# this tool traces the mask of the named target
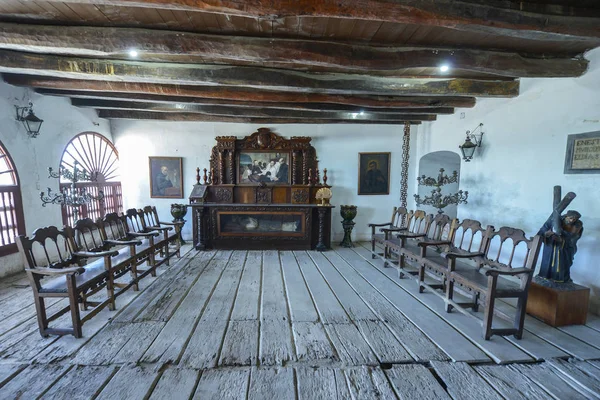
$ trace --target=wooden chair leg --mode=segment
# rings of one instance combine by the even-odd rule
[[[34,301],[37,314],[37,318],[38,322],[40,335],[43,337],[47,337],[49,336],[46,332],[48,327],[48,323],[46,311],[44,298],[35,293],[34,296]]]
[[[373,259],[377,258],[376,257],[375,253],[376,249],[375,241],[373,240],[371,240],[372,255],[371,253],[372,260]]]
[[[495,298],[492,296],[486,299],[484,314],[483,325],[483,335],[485,340],[489,340],[492,335],[491,329],[492,330],[493,317],[494,311]]]
[[[423,265],[419,265],[418,280],[419,289],[419,293],[423,293],[424,289],[424,286],[422,285],[424,282],[425,268]]]
[[[151,269],[151,275],[152,277],[156,277],[157,276],[156,271],[156,267],[155,254],[153,253],[151,253],[151,255],[148,261]]]
[[[81,301],[79,304],[81,312],[82,311],[87,311],[88,308],[87,297],[85,294],[82,294],[81,297]]]
[[[404,275],[403,271],[405,267],[405,257],[401,252],[399,256],[398,265],[399,279],[403,279]]]
[[[478,312],[479,310],[479,292],[475,292],[472,296],[472,300],[473,304],[472,309],[474,312]]]
[[[76,288],[76,280],[75,275],[67,275],[67,289],[70,307],[73,329],[73,336],[76,338],[82,338],[82,327],[78,305],[77,293]]]
[[[514,328],[516,329],[516,333],[513,335],[517,339],[522,339],[524,326],[524,321],[526,313],[527,293],[526,291],[525,294],[519,297],[517,304],[516,313],[514,324]]]
[[[454,282],[450,279],[447,280],[446,289],[446,302],[445,309],[446,307],[446,312],[449,313],[452,311],[453,307],[448,300],[453,300],[453,296]]]

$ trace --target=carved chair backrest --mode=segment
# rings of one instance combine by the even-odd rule
[[[413,211],[412,210],[409,214],[407,229],[410,233],[427,233],[433,217],[431,214],[427,214],[421,210]]]
[[[146,231],[146,225],[144,219],[143,213],[134,208],[126,210],[126,217],[127,225],[130,232],[135,232],[142,233]]]
[[[155,206],[146,206],[142,209],[138,210],[138,213],[140,213],[144,221],[145,225],[145,227],[156,227],[160,226],[160,224],[158,214]]]
[[[540,237],[536,235],[535,237],[528,239],[523,230],[509,227],[502,227],[496,231],[490,226],[486,233],[486,265],[491,267],[526,268],[531,269],[535,268],[541,244]]]
[[[73,248],[89,252],[101,251],[106,250],[104,243],[103,234],[102,234],[100,225],[89,218],[84,218],[76,221],[73,227]]]
[[[447,240],[452,241],[456,227],[458,223],[458,220],[454,218],[454,219],[445,214],[437,214],[431,221],[428,227],[427,232],[427,238],[434,241]]]
[[[468,219],[464,219],[457,227],[452,241],[455,248],[468,252],[484,252],[486,243],[485,239],[486,229],[484,229],[479,221]]]
[[[408,213],[406,208],[404,207],[394,207],[391,219],[391,227],[394,228],[399,228],[406,227],[407,225],[408,219],[407,217]]]
[[[129,240],[128,231],[129,233],[126,217],[113,212],[107,214],[99,221],[100,223],[101,231],[103,235],[103,239],[108,240]]]
[[[66,268],[78,263],[78,258],[73,254],[75,251],[72,246],[72,241],[73,233],[71,228],[66,225],[62,231],[53,226],[36,229],[32,236],[19,235],[17,238],[17,244],[25,263],[28,268],[44,267],[57,269]]]

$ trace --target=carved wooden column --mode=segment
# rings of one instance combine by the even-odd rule
[[[225,168],[224,151],[223,149],[219,149],[218,171],[218,175],[217,184],[224,184],[225,182],[225,171],[224,173]],[[213,175],[213,179],[214,181],[214,177]]]
[[[227,161],[228,167],[227,165],[228,171],[228,181],[225,183],[234,184],[235,182],[234,173],[235,169],[234,164],[233,149],[229,149],[227,152]]]
[[[302,184],[306,185],[308,184],[308,180],[307,161],[307,152],[306,150],[302,150]]]
[[[325,251],[329,249],[325,243],[325,223],[326,223],[325,219],[329,208],[327,207],[318,207],[318,240],[316,245],[315,250],[320,251]]]
[[[400,204],[402,207],[407,208],[408,177],[409,160],[410,140],[410,123],[407,121],[404,126],[404,130],[402,151],[401,172]],[[406,222],[406,216],[407,215],[403,214],[402,219],[403,219],[403,223]]]
[[[196,218],[196,230],[194,233],[194,244],[196,250],[206,250],[204,230],[205,229],[203,221],[204,215],[204,207],[194,207],[195,213],[194,218]]]
[[[299,151],[296,150],[292,151],[292,158],[291,162],[292,172],[291,171],[292,180],[291,184],[293,185],[297,184],[297,164],[298,152]]]

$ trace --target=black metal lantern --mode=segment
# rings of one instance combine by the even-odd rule
[[[39,133],[43,120],[37,117],[33,112],[33,105],[30,101],[29,106],[23,107],[14,106],[16,107],[17,120],[23,123],[28,135],[33,138],[38,137]]]
[[[459,147],[461,151],[463,156],[463,160],[466,162],[470,162],[474,155],[476,148],[481,146],[483,134],[485,134],[481,131],[481,127],[484,125],[481,123],[473,130],[472,134],[470,130],[466,132],[466,137],[465,142],[461,145]],[[479,141],[474,133],[477,129],[480,129]]]

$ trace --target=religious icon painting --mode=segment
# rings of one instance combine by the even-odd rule
[[[183,198],[182,157],[149,157],[149,167],[150,189],[151,198]]]
[[[359,153],[358,193],[358,195],[389,195],[390,185],[390,166],[391,152],[386,152],[382,153],[371,152],[367,153]]]

